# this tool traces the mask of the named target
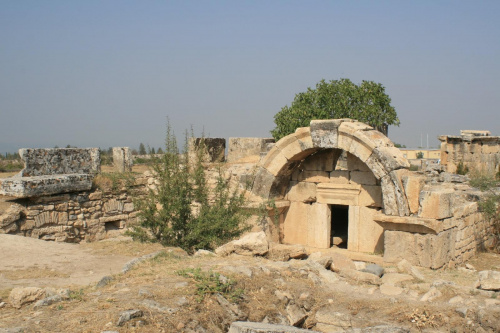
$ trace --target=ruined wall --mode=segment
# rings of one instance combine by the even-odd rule
[[[436,170],[428,170],[427,174],[410,174],[406,176],[405,184],[413,215],[407,218],[398,218],[379,215],[375,218],[384,228],[384,261],[389,262],[397,262],[403,258],[415,265],[436,269],[446,267],[452,267],[466,261],[475,255],[483,246],[493,232],[493,226],[478,209],[478,204],[483,194],[469,186],[466,177]]]
[[[227,158],[227,162],[231,163],[240,162],[252,162],[257,163],[261,157],[266,155],[275,143],[274,139],[270,138],[229,138],[229,142]]]
[[[460,163],[471,171],[477,171],[494,174],[500,171],[500,137],[485,135],[479,136],[465,132],[460,136],[440,136],[439,139],[441,142],[441,163],[445,168],[446,171],[453,173],[457,172],[457,168]]]
[[[44,196],[36,198],[15,200],[12,210],[17,211],[17,215],[5,216],[0,217],[0,233],[9,233],[46,240],[52,240],[62,242],[96,241],[105,238],[115,231],[123,229],[135,223],[137,214],[132,200],[142,192],[149,179],[143,175],[139,175],[131,186],[123,186],[114,189],[111,183],[103,183],[102,188],[86,191]]]

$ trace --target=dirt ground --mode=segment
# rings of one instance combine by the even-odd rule
[[[318,282],[317,273],[309,264],[309,260],[273,261],[264,258],[232,255],[228,257],[204,256],[189,256],[179,249],[166,248],[156,257],[137,264],[128,273],[121,273],[124,264],[130,260],[158,250],[158,245],[136,243],[125,239],[104,241],[88,244],[61,244],[0,234],[0,287],[0,302],[7,302],[11,287],[20,286],[70,288],[70,298],[38,309],[29,304],[18,310],[7,305],[0,309],[0,328],[22,328],[24,332],[100,332],[108,330],[122,332],[226,332],[231,322],[236,320],[288,322],[290,303],[308,310],[308,318],[298,326],[317,330],[314,312],[325,306],[348,317],[350,326],[359,328],[378,325],[389,325],[406,328],[413,332],[497,332],[496,324],[500,322],[500,301],[496,302],[496,294],[481,292],[473,288],[478,273],[463,268],[443,271],[421,270],[426,280],[404,285],[405,293],[394,296],[382,294],[377,286],[357,282],[343,278],[328,283]],[[204,272],[217,272],[234,281],[233,291],[242,291],[234,300],[219,289],[211,289],[208,279],[198,283],[194,277],[197,268]],[[482,269],[500,269],[500,255],[482,254],[470,263]],[[431,302],[420,301],[420,297],[434,284],[443,294]],[[120,315],[130,309],[141,310],[140,316],[118,326]],[[381,263],[381,257],[366,255],[352,254],[353,259]],[[95,284],[105,276],[111,276],[110,282],[98,288]],[[449,303],[458,295],[460,303]],[[347,251],[337,249],[340,253],[350,256]],[[188,274],[180,275],[181,270],[190,270]],[[223,294],[230,301],[226,301],[219,294]]]

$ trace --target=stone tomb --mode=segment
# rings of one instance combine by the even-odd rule
[[[327,248],[337,245],[352,251],[383,253],[385,261],[396,262],[404,258],[416,265],[434,268],[450,266],[463,262],[473,256],[492,230],[492,226],[478,210],[477,198],[481,195],[467,185],[442,181],[447,176],[435,179],[426,174],[409,171],[409,164],[402,154],[386,136],[367,125],[350,119],[312,120],[310,127],[297,129],[295,133],[282,138],[257,165],[252,191],[254,195],[261,197],[264,203],[271,199],[280,215],[278,234],[271,235],[274,239],[286,244],[300,244],[318,248]]]

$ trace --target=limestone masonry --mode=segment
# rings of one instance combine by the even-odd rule
[[[272,139],[250,138],[229,138],[228,157],[224,157],[225,139],[205,139],[207,176],[213,185],[218,174],[217,165],[222,165],[225,177],[242,189],[251,184],[247,196],[251,207],[267,206],[269,218],[256,222],[254,230],[264,230],[269,240],[287,244],[299,244],[316,248],[343,247],[350,251],[380,253],[386,262],[398,262],[403,258],[415,265],[437,269],[462,263],[472,257],[488,238],[493,229],[492,222],[485,219],[477,207],[482,193],[468,185],[468,177],[454,174],[459,163],[469,167],[480,166],[483,171],[496,171],[499,165],[500,140],[486,132],[466,131],[459,137],[442,136],[442,165],[435,165],[418,172],[410,171],[408,161],[386,136],[364,123],[348,119],[313,120],[309,127],[301,128],[275,143]],[[0,216],[0,232],[17,234],[49,240],[77,242],[84,240],[89,241],[108,237],[134,223],[137,215],[132,199],[149,189],[154,190],[157,182],[151,172],[135,175],[128,187],[108,189],[91,188],[92,179],[99,170],[98,149],[25,149],[20,153],[27,167],[18,176],[1,180],[1,194],[17,198],[9,211]],[[131,159],[127,148],[114,148],[115,167],[120,171],[130,171]],[[199,153],[201,138],[189,141],[189,156]]]

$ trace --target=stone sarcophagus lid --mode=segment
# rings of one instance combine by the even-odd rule
[[[54,148],[50,149],[20,149],[19,154],[26,167],[18,174],[12,177],[0,180],[0,195],[8,196],[18,198],[25,198],[71,192],[90,190],[92,186],[92,182],[94,175],[100,171],[100,154],[98,148]]]

